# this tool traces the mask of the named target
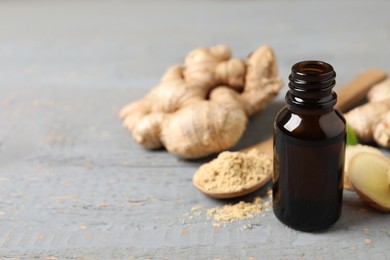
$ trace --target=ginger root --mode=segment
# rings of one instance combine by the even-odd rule
[[[390,147],[390,80],[386,80],[376,85],[368,92],[367,97],[369,102],[352,110],[345,114],[348,123],[352,128],[359,140],[364,143],[374,142],[383,147]]]
[[[246,62],[240,59],[233,59],[229,48],[223,45],[218,45],[210,48],[199,48],[192,51],[186,57],[182,66],[174,66],[168,69],[157,86],[150,91],[145,97],[126,106],[120,112],[120,116],[124,121],[124,126],[130,130],[135,140],[144,147],[151,149],[164,147],[170,152],[180,157],[187,158],[199,158],[228,149],[237,143],[245,129],[249,116],[265,107],[271,98],[277,95],[282,85],[282,81],[278,78],[278,74],[275,56],[271,48],[267,46],[261,47],[252,54]]]
[[[388,99],[390,99],[390,79],[387,79],[375,85],[367,94],[367,98],[369,101],[370,102],[376,102]]]
[[[377,144],[384,147],[390,147],[390,111],[387,111],[386,113],[381,116],[381,120],[376,126],[373,133],[373,137]]]

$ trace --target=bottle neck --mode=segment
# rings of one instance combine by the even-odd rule
[[[329,110],[332,110],[337,101],[337,96],[333,89],[335,85],[335,80],[336,74],[331,65],[327,63],[319,61],[304,61],[296,64],[292,67],[292,71],[289,77],[290,82],[289,85],[290,90],[286,93],[286,103],[290,109],[300,111],[306,111],[308,110],[320,112],[320,111],[325,112]]]

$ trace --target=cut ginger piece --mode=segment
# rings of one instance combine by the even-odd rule
[[[349,165],[349,178],[354,188],[361,198],[370,204],[374,208],[383,212],[390,212],[390,193],[388,181],[388,173],[390,164],[390,160],[386,157],[366,152],[362,152],[352,158]]]
[[[388,179],[389,189],[390,191],[390,167],[387,173],[388,175]]]
[[[375,154],[380,155],[384,157],[383,153],[378,149],[374,147],[368,145],[364,145],[358,144],[356,145],[348,145],[346,148],[345,158],[344,171],[344,188],[349,190],[353,190],[353,188],[349,180],[349,164],[352,158],[358,154],[364,152],[372,153]]]

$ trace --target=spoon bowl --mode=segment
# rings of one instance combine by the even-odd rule
[[[220,199],[229,199],[243,196],[251,193],[259,189],[263,186],[268,183],[272,176],[272,172],[270,172],[267,176],[260,181],[253,185],[245,188],[241,190],[232,192],[219,192],[211,191],[207,190],[193,179],[193,185],[203,193],[208,196],[213,198]]]

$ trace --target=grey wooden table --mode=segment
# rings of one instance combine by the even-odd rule
[[[338,74],[338,83],[342,85],[369,67],[377,67],[390,71],[390,2],[386,1],[236,1],[172,1],[97,1],[87,0],[73,1],[0,1],[0,258],[5,259],[281,259],[390,259],[390,217],[370,209],[352,192],[345,192],[342,218],[331,228],[322,233],[302,233],[287,228],[277,221],[270,210],[257,217],[217,228],[205,213],[207,209],[229,203],[206,198],[192,186],[191,179],[198,166],[207,160],[191,161],[181,160],[164,151],[148,151],[139,147],[122,127],[117,114],[121,106],[146,94],[158,81],[167,66],[180,62],[187,52],[196,47],[225,43],[232,47],[236,57],[243,57],[262,44],[269,44],[276,52],[282,77],[286,81],[292,64],[303,59],[322,59],[333,64]],[[274,115],[282,105],[286,87],[265,111],[254,115],[244,136],[235,149],[246,147],[270,136]],[[265,196],[265,188],[241,200],[249,201],[255,196]]]

